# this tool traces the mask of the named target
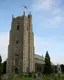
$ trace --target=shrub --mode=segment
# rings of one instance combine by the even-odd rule
[[[26,71],[24,74],[24,77],[27,77],[28,75],[28,73]]]
[[[32,72],[28,72],[28,77],[32,77]]]

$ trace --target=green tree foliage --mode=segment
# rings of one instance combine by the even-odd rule
[[[2,64],[3,68],[3,72],[1,73],[6,74],[6,62],[5,60]]]
[[[45,63],[44,70],[44,74],[48,74],[52,73],[52,68],[50,58],[48,51],[47,50],[45,57]]]
[[[2,59],[0,54],[0,80],[1,80],[2,70],[2,64],[1,66],[2,62]]]
[[[61,70],[63,74],[64,72],[64,64],[59,65],[61,66]]]

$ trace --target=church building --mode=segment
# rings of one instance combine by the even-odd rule
[[[9,38],[8,53],[7,66],[7,70],[6,68],[7,73],[11,73],[12,75],[12,73],[16,74],[14,73],[18,74],[22,74],[26,72],[39,72],[37,71],[43,72],[43,68],[44,68],[45,61],[43,56],[40,56],[35,54],[34,43],[34,35],[32,27],[32,15],[30,14],[29,13],[27,17],[25,14],[25,11],[22,16],[19,16],[15,18],[16,17],[12,17],[11,28]]]

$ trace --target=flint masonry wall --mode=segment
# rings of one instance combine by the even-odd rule
[[[30,14],[27,16],[25,16],[25,11],[24,14],[21,16],[19,16],[15,18],[14,17],[12,18],[11,27],[9,38],[8,52],[7,67],[7,71],[6,69],[7,73],[16,74],[14,73],[22,74],[28,71],[31,72],[33,72],[38,71],[38,70],[43,72],[43,66],[44,68],[43,64],[45,64],[44,58],[40,56],[33,54],[35,53],[34,46],[34,34],[32,28],[32,15]]]
[[[8,53],[7,68],[7,73],[15,73],[15,69],[17,73],[18,71],[18,75],[19,74],[26,72],[27,72],[27,70],[30,72],[34,71],[34,41],[33,37],[34,37],[32,29],[32,17],[30,13],[28,16],[25,16],[25,13],[23,16],[19,16],[15,18],[12,19],[11,28],[10,33],[9,44],[8,49]]]

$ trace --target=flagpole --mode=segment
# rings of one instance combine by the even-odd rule
[[[22,6],[22,13],[24,13],[24,10]]]

